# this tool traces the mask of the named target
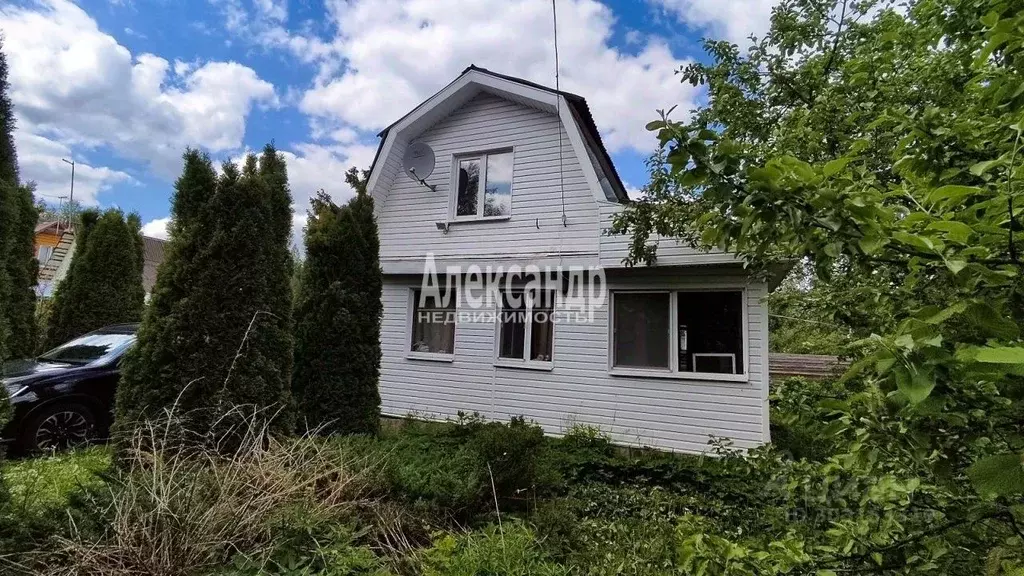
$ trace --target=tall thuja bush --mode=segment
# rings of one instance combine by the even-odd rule
[[[7,269],[11,240],[9,231],[13,222],[17,220],[12,194],[13,188],[0,181],[0,364],[9,357],[8,341],[10,334],[9,320],[6,313],[11,300],[12,287]]]
[[[14,217],[6,227],[9,234],[5,266],[10,289],[5,310],[6,322],[9,332],[7,347],[10,357],[20,358],[33,355],[37,346],[38,330],[36,319],[36,299],[35,288],[37,281],[39,263],[35,257],[35,228],[38,218],[38,211],[34,203],[33,192],[30,186],[21,185],[13,188],[9,200]]]
[[[291,429],[290,384],[292,351],[291,330],[291,257],[288,246],[291,224],[290,196],[284,159],[269,145],[259,159],[249,154],[242,169],[227,162],[219,179],[208,157],[194,150],[186,151],[184,171],[175,184],[169,242],[140,332],[138,344],[126,359],[123,379],[118,391],[116,411],[117,430],[122,431],[173,406],[186,428],[201,432],[210,431],[218,414],[232,406],[243,404],[264,408],[277,415],[275,425],[280,432]]]
[[[12,287],[7,268],[11,255],[12,233],[19,218],[16,199],[16,190],[18,186],[18,172],[16,152],[13,139],[14,120],[12,103],[8,94],[7,66],[3,48],[3,41],[0,37],[0,362],[8,357],[10,328],[7,312],[11,304]]]
[[[379,429],[380,401],[378,386],[380,363],[381,290],[382,279],[379,261],[379,242],[372,201],[354,168],[347,175],[350,184],[357,189],[357,196],[343,206],[338,206],[323,192],[313,199],[306,232],[306,256],[296,306],[294,391],[300,410],[300,424],[311,428],[323,425],[323,432],[374,433]]]
[[[140,321],[144,304],[144,290],[142,285],[143,251],[140,219],[134,214],[126,216],[119,210],[112,209],[104,212],[88,211],[83,214],[83,221],[67,276],[57,287],[46,332],[46,348],[53,347],[90,331],[112,324]]]

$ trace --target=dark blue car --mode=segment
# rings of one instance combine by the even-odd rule
[[[2,432],[3,441],[13,443],[17,451],[59,450],[105,437],[109,430],[117,385],[120,377],[120,363],[125,353],[135,341],[138,324],[112,325],[86,334],[32,359],[11,361],[3,365],[3,383],[9,395],[14,415]]]

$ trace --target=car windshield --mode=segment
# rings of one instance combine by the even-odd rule
[[[117,357],[135,341],[135,334],[115,333],[91,333],[72,340],[40,356],[39,359],[44,361],[80,365],[105,363]]]

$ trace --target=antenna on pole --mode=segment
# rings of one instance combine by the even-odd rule
[[[562,142],[562,131],[564,128],[561,124],[560,103],[561,105],[562,95],[560,89],[558,44],[557,33],[557,17],[556,0],[552,0],[552,8],[554,40],[555,76],[556,98],[556,110],[559,120],[559,147],[558,151],[559,157],[559,177],[561,209],[561,216],[563,227],[567,227],[567,220],[565,212],[564,197],[564,172]]]
[[[69,208],[73,210],[73,196],[75,173],[75,163],[73,160],[69,160],[62,158],[60,159],[71,166],[71,182],[69,200],[68,202]],[[68,229],[72,228],[71,227],[72,219],[69,215],[68,225]]]

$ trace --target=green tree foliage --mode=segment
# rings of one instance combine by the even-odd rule
[[[336,206],[323,191],[313,199],[306,232],[306,258],[296,301],[294,393],[300,409],[300,424],[312,428],[322,425],[325,432],[374,433],[379,429],[380,399],[378,387],[381,354],[380,345],[382,276],[379,261],[379,242],[372,199],[365,191],[365,171],[362,176],[353,168],[345,176],[358,194],[344,206]]]
[[[111,209],[102,212],[90,210],[83,213],[81,227],[78,232],[74,253],[66,276],[56,288],[45,336],[45,348],[51,348],[93,330],[116,323],[136,322],[141,319],[144,302],[144,290],[142,286],[143,248],[140,219],[134,213],[126,217],[120,210]]]
[[[847,260],[838,261],[823,274],[818,274],[809,260],[805,259],[795,263],[787,276],[767,298],[766,303],[769,310],[770,348],[772,352],[840,355],[845,353],[847,346],[856,340],[877,332],[883,332],[892,318],[892,311],[887,308],[888,301],[877,296],[890,285],[885,267],[869,275],[850,267]]]
[[[62,223],[62,228],[69,225],[74,228],[78,228],[81,223],[81,215],[85,208],[76,199],[69,202],[61,202],[58,206],[54,206],[41,201],[37,202],[36,207],[40,221],[58,221]]]
[[[10,231],[18,220],[16,206],[13,194],[14,188],[0,182],[0,363],[10,357],[8,343],[10,336],[10,328],[7,313],[8,307],[11,300],[12,286],[7,267],[12,240]]]
[[[8,354],[12,357],[27,357],[32,355],[37,347],[38,331],[35,315],[36,299],[35,288],[37,281],[39,264],[35,257],[35,227],[38,220],[38,213],[33,201],[33,191],[31,187],[23,185],[12,189],[10,199],[16,218],[6,226],[9,235],[6,265],[10,291],[5,312],[9,334],[7,344]]]
[[[0,237],[0,267],[4,268],[0,275],[0,358],[30,355],[34,350],[37,333],[34,316],[37,264],[34,254],[34,231],[38,215],[34,204],[32,187],[20,185],[16,151],[13,140],[14,120],[12,103],[8,94],[7,66],[2,43],[0,39]]]
[[[981,565],[994,574],[1015,573],[1024,566],[1024,439],[1021,379],[1024,363],[1020,209],[1015,190],[1020,188],[1024,123],[1024,4],[1018,1],[918,0],[902,13],[871,3],[798,0],[783,3],[773,13],[771,31],[744,53],[726,42],[707,42],[711,63],[694,63],[681,71],[684,80],[707,86],[710,101],[682,123],[666,115],[648,126],[660,137],[661,151],[653,159],[649,199],[635,204],[616,222],[616,230],[634,232],[631,260],[650,261],[657,257],[646,241],[653,232],[676,237],[695,246],[735,251],[760,270],[782,259],[808,259],[823,278],[838,266],[864,279],[854,284],[864,297],[848,303],[859,314],[878,310],[875,334],[854,343],[859,357],[849,376],[864,385],[864,391],[828,409],[829,436],[844,441],[844,452],[821,467],[789,471],[804,485],[850,478],[850,498],[860,499],[859,513],[819,533],[780,540],[776,548],[812,550],[811,559],[793,554],[757,571],[780,571],[793,562],[838,572],[873,564],[881,571],[975,573]],[[886,506],[918,507],[919,516],[886,513]]]
[[[19,175],[16,150],[14,144],[13,134],[15,123],[12,104],[9,94],[9,82],[7,78],[7,67],[3,39],[0,37],[0,182],[16,185],[19,181]]]
[[[279,412],[274,420],[279,430],[291,430],[290,381],[292,366],[290,256],[288,245],[291,227],[290,195],[284,159],[269,145],[259,158],[249,154],[241,170],[232,163],[224,163],[222,175],[218,178],[208,157],[192,149],[184,154],[184,171],[176,182],[169,241],[140,331],[138,343],[125,360],[124,374],[117,395],[116,424],[121,431],[178,403],[175,410],[190,430],[210,431],[215,415],[227,406],[250,405]]]
[[[8,260],[10,256],[13,230],[17,228],[18,214],[16,195],[19,181],[16,151],[14,146],[13,133],[15,123],[12,104],[8,93],[7,66],[2,39],[0,39],[0,362],[7,358],[10,352],[8,340],[11,329],[7,313],[13,290],[7,267]]]

